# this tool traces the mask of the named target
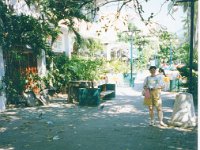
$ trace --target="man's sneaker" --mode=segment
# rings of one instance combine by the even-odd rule
[[[151,126],[155,125],[155,124],[154,120],[151,120],[149,124]]]
[[[160,124],[160,126],[167,127],[167,123],[166,125],[165,123],[161,121]]]

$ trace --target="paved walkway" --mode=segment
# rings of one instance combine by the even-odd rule
[[[48,106],[28,108],[18,108],[10,109],[5,112],[0,114],[0,150],[79,150],[169,150],[197,150],[197,128],[188,130],[172,127],[163,128],[158,125],[152,127],[148,125],[148,109],[143,106],[143,100],[141,96],[141,88],[144,78],[143,74],[138,73],[134,88],[124,87],[117,87],[116,91],[117,93],[116,98],[105,102],[98,107],[82,107],[71,104],[68,104],[61,98],[55,100]],[[163,99],[164,121],[167,123],[171,116],[172,112],[175,95],[175,93],[164,92],[162,95]]]

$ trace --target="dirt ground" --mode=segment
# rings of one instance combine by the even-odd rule
[[[183,129],[175,127],[163,127],[159,126],[157,121],[155,126],[149,126],[149,120],[148,109],[143,106],[141,94],[141,83],[136,81],[135,88],[121,87],[116,87],[116,98],[103,102],[97,107],[80,106],[73,104],[67,104],[66,97],[53,98],[48,106],[31,107],[21,108],[11,108],[0,114],[0,150],[153,150],[165,150],[197,150],[197,128],[187,129]],[[174,101],[176,93],[168,93],[162,93],[163,101],[164,122],[167,123],[169,121],[172,114]]]

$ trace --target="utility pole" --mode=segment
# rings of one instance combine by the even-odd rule
[[[193,43],[194,27],[194,0],[191,0],[190,7],[191,8],[190,13],[191,13],[190,16],[190,60],[189,64],[190,68],[189,73],[189,92],[192,92],[192,85],[193,87],[192,82],[193,78],[192,74],[193,60]]]
[[[174,4],[177,5],[178,3],[189,2],[190,2],[190,45],[189,60],[189,92],[192,92],[192,85],[193,87],[192,82],[193,78],[192,74],[193,62],[193,43],[194,27],[194,4],[195,0],[174,0]]]
[[[172,66],[172,45],[170,40],[170,69]]]
[[[130,50],[130,67],[131,73],[130,86],[133,87],[133,32],[131,32],[130,39],[130,45],[131,43]]]

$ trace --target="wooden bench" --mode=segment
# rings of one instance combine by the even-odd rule
[[[96,106],[100,104],[101,102],[101,100],[107,100],[115,97],[115,84],[104,84],[100,85],[96,88],[79,88],[78,97],[79,105],[83,106],[87,105],[88,106]]]
[[[102,91],[100,94],[101,98],[105,97],[105,96],[113,93],[115,91],[111,90],[108,90],[110,91]]]
[[[100,98],[104,100],[114,98],[115,96],[115,84],[105,84],[107,83],[100,85],[98,87],[100,90]]]

